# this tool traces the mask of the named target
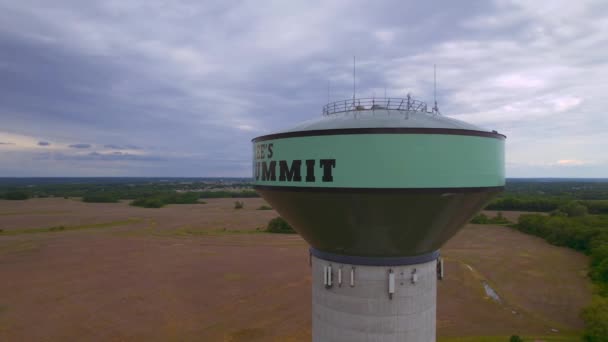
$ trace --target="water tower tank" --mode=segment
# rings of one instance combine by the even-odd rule
[[[312,271],[313,313],[313,341],[435,341],[436,284],[440,247],[449,239],[504,186],[504,135],[441,115],[435,110],[429,111],[426,104],[409,98],[355,99],[326,104],[321,118],[303,123],[287,130],[254,138],[254,188],[293,226],[310,245]]]

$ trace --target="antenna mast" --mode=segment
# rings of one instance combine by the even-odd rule
[[[439,111],[437,103],[436,86],[436,64],[434,64],[434,103],[433,112],[435,113],[439,113]]]
[[[354,55],[353,58],[353,105],[355,101],[356,91],[356,60]]]

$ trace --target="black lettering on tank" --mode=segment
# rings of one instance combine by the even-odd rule
[[[333,168],[335,168],[336,163],[336,159],[321,159],[320,162],[320,167],[323,168],[323,174],[322,181],[325,182],[333,182],[333,178],[332,171],[333,173]]]
[[[316,161],[317,160],[311,159],[305,161],[306,163],[306,182],[315,182],[315,170],[314,168]]]
[[[280,172],[279,181],[295,181],[300,182],[302,178],[301,177],[301,160],[293,160],[291,164],[291,169],[285,160],[279,161],[279,166]]]
[[[268,164],[266,161],[262,162],[262,181],[276,181],[276,161],[272,161],[268,162]]]

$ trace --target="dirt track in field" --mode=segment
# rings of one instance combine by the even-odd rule
[[[255,231],[277,215],[274,211],[254,210],[264,203],[261,199],[245,199],[245,209],[235,210],[231,199],[207,200],[208,204],[190,205],[173,205],[160,209],[133,208],[125,204],[93,204],[61,199],[38,199],[25,201],[0,201],[0,228],[12,235],[0,235],[0,340],[107,340],[310,341],[310,278],[306,243],[296,235],[273,235]],[[583,328],[577,313],[590,299],[590,284],[586,276],[587,259],[582,254],[549,245],[540,239],[503,227],[470,225],[449,242],[441,252],[446,260],[446,279],[439,284],[438,305],[438,336],[465,336],[527,334],[550,335],[555,328],[561,333]],[[65,225],[75,230],[24,234],[14,232]],[[504,301],[499,304],[486,297],[481,281],[487,281]]]

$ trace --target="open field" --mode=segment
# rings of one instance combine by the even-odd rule
[[[305,341],[310,339],[310,279],[307,246],[297,235],[279,235],[262,233],[257,230],[278,214],[271,210],[254,210],[264,203],[260,198],[244,199],[245,209],[233,210],[234,199],[212,199],[197,205],[170,205],[161,209],[145,209],[119,204],[94,204],[62,199],[39,199],[24,201],[0,201],[0,329],[0,340],[112,340]],[[504,227],[470,225],[450,241],[441,252],[446,260],[446,279],[439,283],[437,326],[440,341],[508,341],[509,335],[542,336],[545,341],[576,341],[575,335],[583,328],[578,313],[590,300],[591,286],[586,276],[588,258],[574,251],[549,245],[542,240]],[[502,298],[500,303],[489,298],[484,291],[484,281]]]

